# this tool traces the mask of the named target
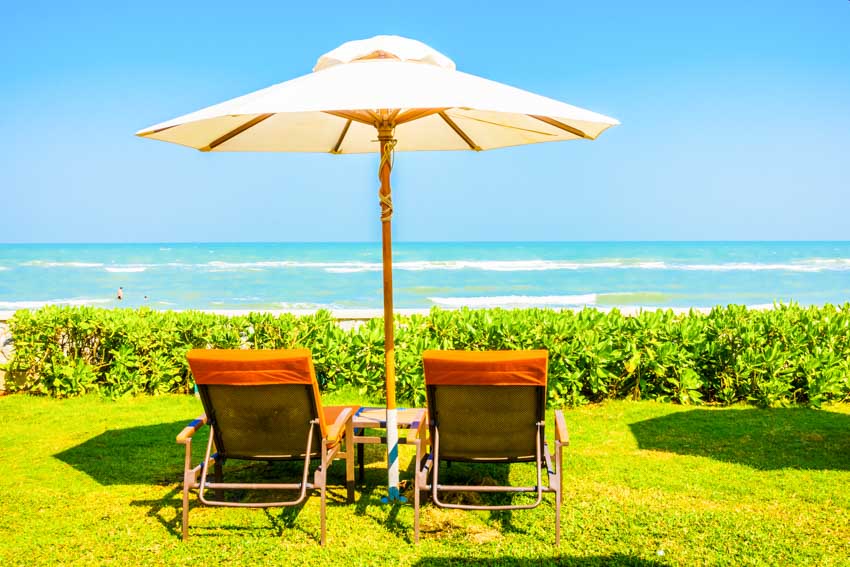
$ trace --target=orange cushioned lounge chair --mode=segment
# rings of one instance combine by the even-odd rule
[[[183,540],[188,539],[189,490],[197,488],[200,501],[206,505],[261,508],[298,505],[305,501],[311,489],[319,489],[321,499],[321,545],[326,542],[326,489],[328,465],[335,459],[345,457],[348,502],[353,501],[354,481],[354,462],[352,416],[358,407],[322,407],[310,350],[191,350],[187,356],[206,413],[186,427],[177,437],[177,442],[185,445],[185,464],[183,488],[182,527]],[[274,461],[303,461],[303,476],[298,483],[230,483],[222,481],[223,465],[228,459]],[[223,491],[232,489],[253,490],[298,490],[298,496],[294,500],[269,502],[234,502],[223,499]],[[204,425],[211,426],[204,462],[192,468],[191,453],[192,435]],[[311,459],[319,459],[320,463],[313,476],[313,482],[308,482]],[[214,482],[209,482],[207,478],[210,465],[214,465]],[[209,498],[206,493],[211,488],[215,493],[216,499]]]
[[[555,454],[550,455],[544,433],[547,384],[547,350],[531,351],[427,351],[423,354],[431,449],[428,455],[418,454],[414,496],[414,542],[419,540],[420,491],[429,490],[435,505],[439,507],[474,510],[516,510],[533,508],[541,504],[543,492],[555,492],[555,544],[560,543],[560,512],[562,497],[562,448],[569,443],[563,412],[555,410]],[[472,486],[439,484],[439,463],[453,461],[480,463],[534,462],[536,467],[537,481],[534,486]],[[485,505],[446,503],[441,496],[448,492],[529,492],[537,495],[531,504]],[[545,466],[548,483],[543,484],[542,477]]]

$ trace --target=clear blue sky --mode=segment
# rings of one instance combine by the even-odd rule
[[[575,141],[482,152],[400,153],[394,171],[394,235],[397,240],[695,240],[850,239],[850,4],[847,0],[515,2],[209,2],[174,1],[112,2],[16,2],[4,4],[0,52],[0,242],[267,241],[378,241],[376,156],[204,153],[132,136],[137,129],[309,72],[318,56],[345,41],[385,33],[417,38],[453,58],[461,70],[517,86],[618,118],[623,123],[592,142]]]

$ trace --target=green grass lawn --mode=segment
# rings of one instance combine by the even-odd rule
[[[554,549],[552,495],[537,510],[493,513],[438,510],[429,504],[422,510],[423,536],[419,546],[411,544],[413,515],[410,505],[381,505],[385,475],[380,447],[367,447],[367,479],[352,505],[345,505],[344,463],[333,464],[328,512],[328,547],[318,546],[318,497],[299,508],[258,510],[193,507],[189,542],[180,541],[180,488],[183,448],[173,441],[182,426],[202,412],[200,402],[192,396],[143,397],[110,401],[95,397],[61,400],[16,395],[0,399],[0,564],[210,564],[441,565],[462,564],[697,565],[702,564],[833,565],[850,564],[850,405],[826,409],[691,408],[650,402],[615,402],[566,411],[572,444],[566,451],[566,485],[561,549]],[[456,464],[447,472],[456,477],[472,474],[508,477],[515,482],[527,481],[532,472],[526,464],[474,473]],[[247,468],[236,462],[237,475],[267,477],[282,468],[263,463]],[[410,451],[402,452],[402,478],[410,478]],[[352,397],[343,393],[325,400],[339,404]]]

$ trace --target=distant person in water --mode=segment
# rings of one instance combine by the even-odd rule
[[[117,293],[117,298],[119,301],[123,300],[123,287],[119,287]]]

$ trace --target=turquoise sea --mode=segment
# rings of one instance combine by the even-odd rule
[[[512,243],[394,243],[395,306],[399,308],[511,307],[707,307],[730,303],[759,306],[792,301],[805,305],[850,302],[850,242],[520,242]],[[382,293],[380,243],[239,243],[147,244],[0,244],[0,312],[56,304],[138,307],[144,305],[157,309],[273,310],[282,309],[380,309]],[[115,299],[118,287],[123,287],[124,301]]]

